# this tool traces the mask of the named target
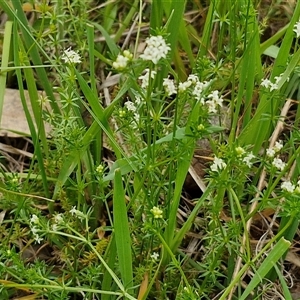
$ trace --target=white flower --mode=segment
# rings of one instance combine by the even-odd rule
[[[276,90],[280,89],[279,88],[277,83],[270,83],[270,91]]]
[[[261,83],[261,86],[266,87],[264,88],[269,88],[271,83],[272,82],[268,79],[263,79]]]
[[[275,81],[275,85],[276,83],[277,85],[282,78],[282,76],[283,74],[278,75],[280,76],[276,76],[274,77]]]
[[[62,60],[66,61],[65,62],[65,63],[69,63],[72,64],[81,63],[81,58],[78,53],[70,49],[72,48],[70,46],[69,48],[65,50],[63,55],[62,56]]]
[[[261,87],[262,86],[269,89],[271,90],[269,91],[278,90],[278,87],[279,89],[277,82],[278,84],[277,80],[278,81],[282,78],[276,77],[275,78],[275,83],[273,83],[268,79],[263,79],[261,83]]]
[[[145,89],[148,87],[149,83],[149,70],[148,68],[144,70],[146,74],[139,76],[138,80],[139,78],[142,82],[141,87]],[[153,71],[152,69],[151,73],[151,77],[153,80],[156,74],[156,71]]]
[[[137,109],[134,103],[130,101],[125,102],[124,104],[128,111],[136,112]]]
[[[34,234],[34,239],[39,245],[40,243],[43,239],[43,238],[36,234],[35,236]]]
[[[128,58],[124,56],[119,54],[117,57],[115,62],[113,62],[112,67],[118,70],[122,70],[125,69],[129,60]]]
[[[226,164],[222,159],[215,157],[214,160],[214,162],[210,167],[212,171],[218,172],[218,171],[223,169],[226,168],[227,165]]]
[[[252,165],[252,164],[251,160],[256,157],[251,153],[253,152],[251,152],[249,153],[244,157],[242,161],[250,168]]]
[[[156,252],[152,252],[154,253],[150,256],[154,261],[158,260],[159,256],[160,255]]]
[[[294,26],[293,32],[294,31],[296,33],[296,37],[299,38],[300,36],[300,21],[298,21]]]
[[[281,184],[281,189],[290,193],[293,193],[295,189],[295,185],[293,185],[290,181],[286,181]]]
[[[277,140],[273,148],[275,152],[279,152],[283,147],[283,144],[281,140],[280,139],[277,143]]]
[[[163,81],[163,85],[168,95],[169,96],[170,96],[177,93],[176,88],[174,82],[174,80],[170,79],[169,80],[169,76],[168,78],[164,78]]]
[[[151,61],[155,64],[157,64],[160,59],[165,58],[166,58],[167,54],[171,49],[167,44],[163,37],[161,36],[150,36],[152,37],[146,39],[146,42],[147,46],[143,54],[139,55],[143,60],[147,60]]]
[[[274,158],[273,163],[272,161],[272,165],[281,171],[284,169],[286,164],[279,158]]]
[[[191,86],[192,82],[190,81],[186,81],[184,82],[180,82],[178,88],[179,92],[183,92],[187,90],[187,88],[189,88]]]
[[[76,206],[73,206],[71,210],[69,211],[72,215],[72,216],[74,215],[81,219],[84,219],[85,217],[85,215],[80,211],[76,209]]]
[[[53,220],[54,218],[54,222],[57,224],[59,224],[63,223],[63,216],[60,212],[59,214],[54,215]]]
[[[210,98],[210,100],[206,101],[207,106],[208,104],[208,109],[209,113],[217,113],[217,106],[222,106],[223,99],[220,96],[219,98],[219,93],[216,89],[215,91],[208,95],[208,98]]]
[[[69,211],[72,215],[76,215],[77,213],[76,205],[75,207],[74,205],[70,211]]]
[[[149,211],[153,214],[153,215],[155,219],[162,218],[163,216],[162,217],[163,212],[162,210],[155,206]]]
[[[199,80],[197,76],[193,74],[190,74],[188,77],[187,81],[189,81],[193,83],[194,84],[196,84]]]
[[[129,61],[132,60],[133,56],[133,54],[129,52],[131,51],[125,50],[123,53],[123,55],[121,54],[118,55],[115,62],[113,62],[112,67],[118,70],[122,70],[126,68]]]
[[[266,150],[266,155],[271,158],[274,157],[275,153],[275,150],[272,148],[270,148]]]
[[[31,216],[30,223],[35,224],[39,224],[39,218],[34,214]]]
[[[31,230],[34,235],[35,235],[40,231],[38,227],[34,226],[30,228],[32,229]]]

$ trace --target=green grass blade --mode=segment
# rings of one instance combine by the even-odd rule
[[[132,256],[131,249],[131,241],[129,229],[129,224],[126,205],[125,193],[122,180],[122,176],[120,170],[116,170],[115,173],[114,187],[113,206],[114,228],[115,238],[121,276],[124,285],[127,289],[132,287],[133,283]]]
[[[106,251],[108,255],[108,258],[106,257],[107,264],[109,268],[113,270],[116,263],[117,250],[116,245],[115,239],[115,235],[112,235],[107,251]],[[101,285],[102,290],[107,290],[107,291],[111,290],[111,286],[113,281],[113,279],[109,271],[105,269],[102,282],[102,287]],[[103,294],[105,295],[102,295],[101,300],[110,300],[111,298],[111,296],[107,294]]]
[[[19,0],[11,1],[15,9],[14,12],[6,1],[1,1],[1,6],[9,16],[12,19],[17,21],[21,29],[22,34],[24,41],[24,45],[29,54],[32,61],[34,65],[40,66],[44,64],[43,63],[39,53],[39,48],[40,48],[31,33],[29,25],[26,17],[23,11],[21,3]],[[37,68],[36,71],[39,82],[45,91],[49,99],[52,108],[55,113],[59,113],[60,110],[55,98],[52,87],[48,78],[46,70],[43,68]],[[50,60],[46,53],[45,53],[43,49],[43,54],[46,54],[46,58]]]
[[[48,199],[50,196],[47,178],[44,166],[43,154],[40,145],[39,138],[36,131],[32,118],[28,109],[24,91],[23,83],[23,79],[20,68],[17,68],[15,72],[16,72],[19,90],[20,92],[20,96],[27,121],[30,131],[32,139],[34,144],[35,154],[37,158],[40,170],[39,171],[42,178],[43,185],[45,194]],[[17,33],[16,25],[14,28],[13,49],[14,51],[14,64],[17,66],[21,66],[19,55],[19,49],[22,45],[19,45],[19,36]],[[49,208],[52,213],[52,204],[51,202]]]
[[[282,237],[270,252],[259,268],[255,273],[254,276],[250,282],[242,295],[239,300],[245,300],[254,289],[259,285],[262,280],[267,274],[275,265],[286,251],[287,251],[291,244],[291,243],[283,238]]]
[[[13,22],[9,21],[5,24],[2,55],[1,66],[1,70],[2,70],[8,67],[9,56],[10,52],[11,37],[12,32]],[[1,123],[2,113],[4,102],[4,97],[5,93],[6,85],[7,72],[3,71],[5,72],[0,72],[0,125]]]
[[[288,288],[286,281],[284,277],[280,271],[277,265],[274,265],[274,267],[277,273],[278,277],[280,281],[281,286],[283,291],[284,299],[287,300],[293,300],[293,298],[289,290],[289,286]]]

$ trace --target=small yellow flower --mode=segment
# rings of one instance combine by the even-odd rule
[[[163,212],[162,210],[155,206],[150,210],[156,220],[157,219],[164,217],[162,216]]]

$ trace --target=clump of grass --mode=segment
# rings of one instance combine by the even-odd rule
[[[9,17],[3,48],[2,76],[0,83],[4,88],[6,72],[14,70],[34,146],[33,158],[29,167],[21,174],[11,174],[2,167],[1,238],[0,294],[5,298],[32,294],[37,297],[51,299],[119,299],[245,299],[250,295],[257,299],[269,293],[281,293],[285,299],[291,299],[288,283],[283,275],[286,270],[283,261],[298,229],[300,184],[298,178],[299,131],[297,127],[298,75],[299,51],[297,45],[299,34],[300,3],[296,5],[289,23],[280,34],[261,43],[260,38],[264,23],[259,23],[253,2],[222,4],[213,0],[205,9],[196,2],[189,5],[189,13],[184,2],[168,3],[135,1],[132,6],[120,1],[104,3],[96,12],[90,2],[77,0],[66,4],[62,1],[35,6],[33,23],[28,22],[20,1],[0,4]],[[198,9],[207,17],[200,32],[185,18]],[[205,162],[201,178],[191,163],[196,152]],[[186,180],[188,173],[193,177],[198,189],[196,198],[191,197]],[[25,83],[30,95],[33,117],[28,111],[24,95]],[[263,57],[272,53],[274,60],[270,65],[263,65]],[[43,88],[48,96],[39,100],[37,88]],[[142,29],[146,19],[150,34],[145,35]],[[45,123],[51,124],[50,137],[45,132]],[[7,56],[11,49],[13,54],[10,63]],[[284,131],[288,119],[290,131]],[[13,33],[12,42],[6,37]],[[288,117],[291,111],[296,117]]]

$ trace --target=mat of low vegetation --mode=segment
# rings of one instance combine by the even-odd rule
[[[83,299],[88,300],[139,299],[239,299],[300,299],[299,271],[300,161],[299,101],[300,97],[300,1],[217,1],[182,0],[178,1],[135,1],[52,0],[12,1],[0,0],[1,25],[0,120],[10,120],[1,123],[0,153],[0,299]],[[6,97],[13,90],[19,95],[13,110]]]

